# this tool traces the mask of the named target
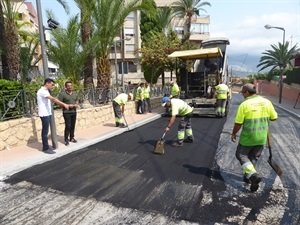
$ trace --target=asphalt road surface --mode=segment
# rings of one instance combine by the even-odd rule
[[[258,170],[263,179],[257,193],[250,193],[249,189],[242,181],[242,172],[239,164],[235,157],[235,149],[237,144],[230,141],[230,134],[232,130],[236,109],[242,100],[241,96],[234,94],[227,119],[195,117],[192,120],[195,143],[185,143],[183,148],[174,148],[169,145],[176,139],[178,119],[170,131],[165,137],[165,155],[152,154],[155,144],[161,137],[170,118],[164,117],[128,132],[48,162],[30,168],[15,174],[0,185],[0,224],[7,224],[295,224],[299,224],[300,192],[299,172],[300,121],[285,112],[278,109],[279,119],[270,125],[274,160],[284,169],[284,175],[279,179],[267,162],[268,154],[267,149],[259,160]]]

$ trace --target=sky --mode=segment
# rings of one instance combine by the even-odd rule
[[[227,37],[230,41],[230,46],[228,47],[229,59],[231,63],[239,64],[242,66],[247,66],[254,70],[251,59],[256,58],[258,61],[263,51],[271,49],[272,44],[278,45],[278,42],[282,43],[284,35],[286,41],[293,45],[299,43],[297,46],[300,48],[300,0],[204,0],[210,2],[211,6],[204,6],[206,12],[200,11],[201,15],[210,15],[210,37]],[[53,11],[58,21],[65,27],[69,17],[64,11],[62,7],[58,4],[56,0],[40,0],[44,19],[44,24],[47,24],[45,17],[45,10],[49,9]],[[71,16],[79,12],[73,0],[65,0],[69,4]],[[267,24],[276,27],[284,28],[285,31],[277,29],[267,29],[263,26]],[[36,0],[26,0],[31,2],[35,5]]]

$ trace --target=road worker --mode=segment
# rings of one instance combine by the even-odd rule
[[[133,100],[133,94],[131,93],[127,94],[125,93],[121,93],[113,99],[113,107],[115,118],[116,127],[125,128],[126,126],[123,122],[122,116],[124,116],[124,112],[126,103],[130,100]]]
[[[171,81],[171,83],[170,83],[172,88],[171,91],[171,93],[170,98],[179,98],[180,96],[180,90],[178,85],[175,81]]]
[[[149,111],[147,112],[151,113],[151,109],[150,94],[151,91],[149,83],[147,81],[147,84],[146,82],[143,90],[144,92],[144,110],[145,112]]]
[[[170,99],[169,97],[163,97],[162,102],[162,106],[166,108],[171,108],[171,118],[168,125],[165,129],[165,132],[168,132],[175,121],[177,115],[182,117],[180,122],[178,126],[178,130],[177,141],[172,143],[171,146],[174,147],[181,147],[183,146],[183,142],[192,143],[194,141],[191,123],[193,108],[187,104],[187,103],[180,99],[174,98]],[[184,138],[186,134],[186,139],[184,139]]]
[[[137,114],[144,114],[144,89],[143,91],[144,87],[144,83],[140,83],[139,86],[136,91],[135,99],[137,102]]]
[[[217,100],[217,106],[216,115],[220,117],[224,117],[226,112],[227,98],[228,100],[229,94],[229,88],[225,83],[221,83],[215,87]]]
[[[236,157],[239,161],[242,167],[244,175],[244,182],[252,185],[250,187],[251,192],[255,192],[259,187],[259,183],[261,179],[256,170],[256,165],[257,161],[261,155],[263,149],[265,144],[266,144],[269,127],[269,120],[273,121],[277,119],[277,114],[271,102],[267,99],[260,96],[256,95],[256,88],[253,84],[247,83],[242,88],[241,93],[245,99],[240,105],[236,115],[234,127],[232,132],[231,139],[234,143],[236,140],[236,135],[242,126],[242,128],[236,152]]]

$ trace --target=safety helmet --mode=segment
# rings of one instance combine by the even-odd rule
[[[170,98],[166,96],[167,97],[163,97],[162,100],[162,107],[164,107],[166,103],[170,101]]]

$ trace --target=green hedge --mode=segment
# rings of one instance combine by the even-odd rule
[[[295,68],[292,70],[287,71],[286,75],[286,79],[284,79],[284,83],[291,84],[291,83],[300,84],[300,68]]]

